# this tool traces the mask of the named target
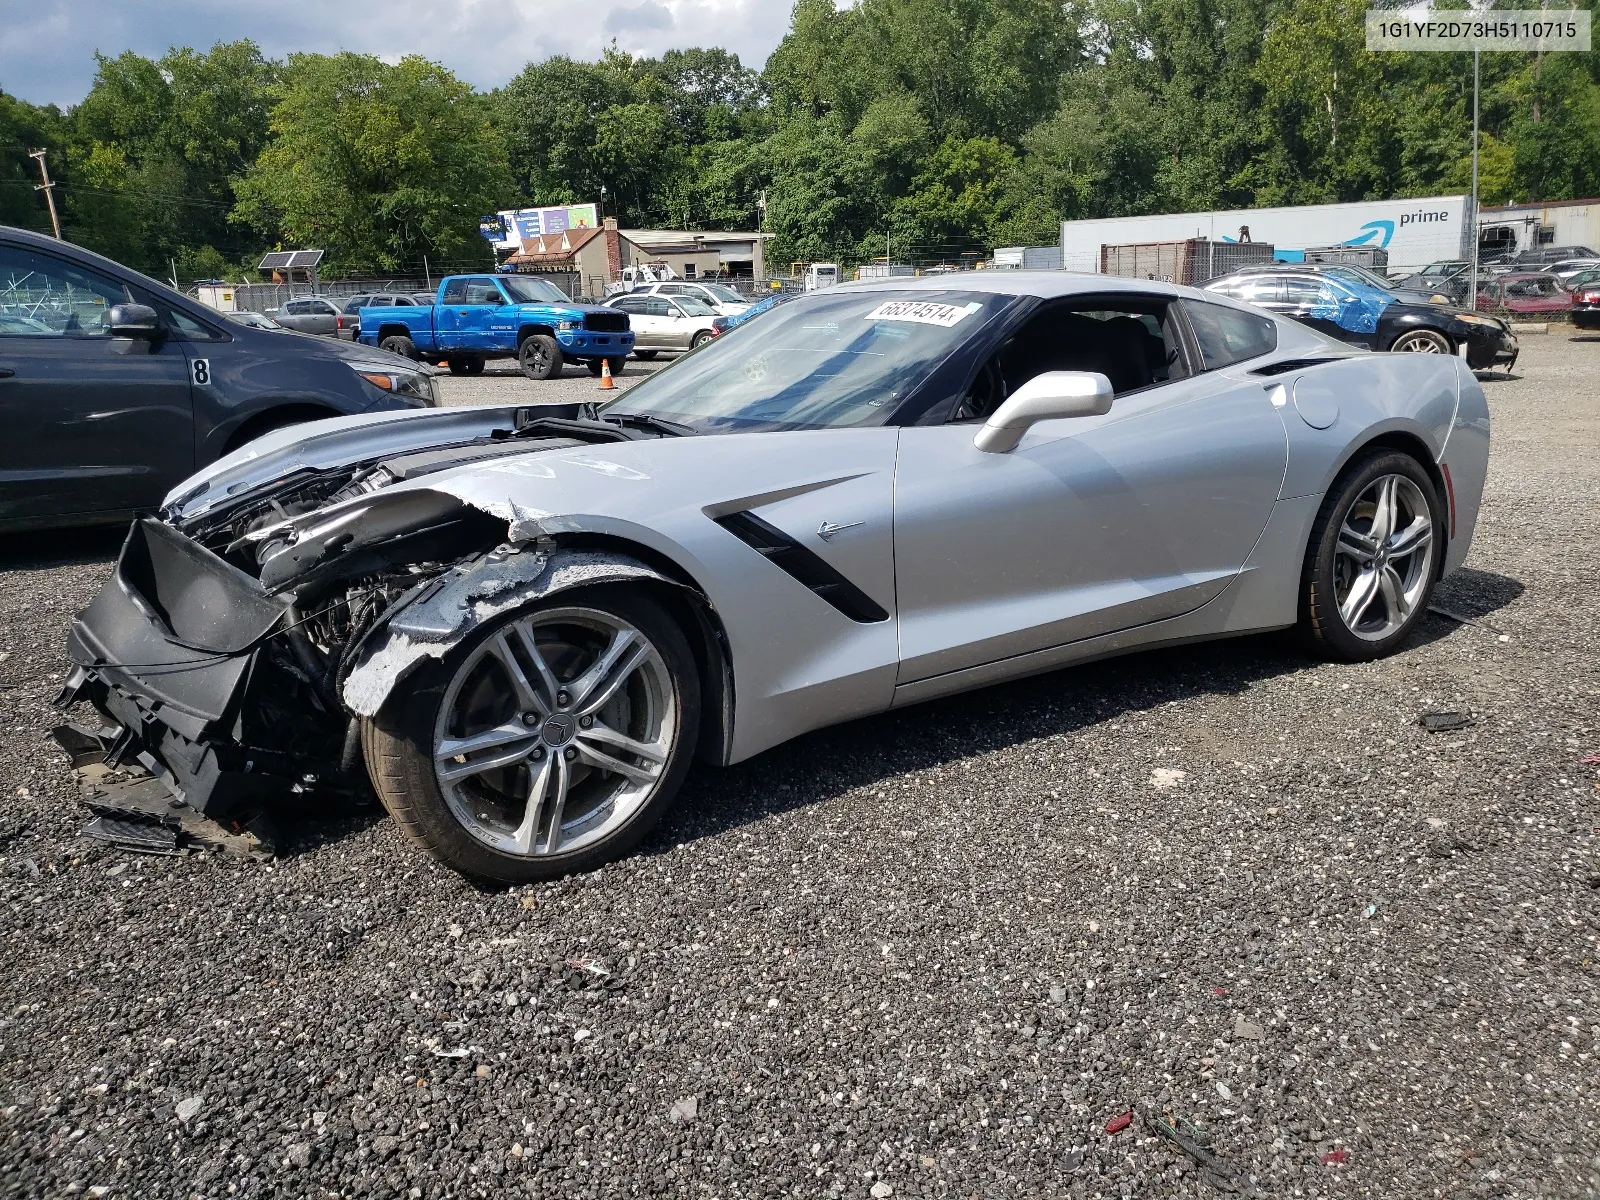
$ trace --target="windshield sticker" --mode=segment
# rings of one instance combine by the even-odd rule
[[[913,301],[894,301],[885,303],[866,315],[864,319],[871,321],[875,320],[896,321],[934,325],[948,329],[982,309],[982,304],[976,301],[963,306],[941,303]]]

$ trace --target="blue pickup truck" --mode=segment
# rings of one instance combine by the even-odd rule
[[[558,376],[567,360],[580,361],[597,377],[608,360],[613,374],[620,373],[635,340],[626,313],[614,308],[575,304],[547,279],[511,274],[455,275],[442,280],[433,305],[361,308],[358,341],[417,360],[444,361],[454,375],[480,374],[489,358],[515,357],[528,378],[543,380]]]

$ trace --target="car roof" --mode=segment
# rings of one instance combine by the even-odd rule
[[[956,272],[930,277],[895,277],[878,280],[847,281],[834,286],[827,291],[938,292],[960,291],[1053,298],[1084,294],[1138,292],[1211,301],[1216,297],[1193,288],[1163,281],[1061,271],[986,270]]]

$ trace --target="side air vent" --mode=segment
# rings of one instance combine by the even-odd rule
[[[782,531],[749,512],[737,512],[716,519],[717,523],[853,621],[871,623],[887,620],[888,613],[823,559],[795,541]]]
[[[1339,360],[1322,358],[1306,358],[1304,359],[1292,359],[1268,364],[1251,372],[1259,376],[1274,376]]]

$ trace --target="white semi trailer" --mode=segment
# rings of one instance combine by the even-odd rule
[[[1386,250],[1390,274],[1406,274],[1435,261],[1470,257],[1472,243],[1471,198],[1460,195],[1428,198],[1082,220],[1061,223],[1061,266],[1068,271],[1098,272],[1102,246],[1178,241],[1193,238],[1227,241],[1246,240],[1273,244],[1279,259],[1298,261],[1307,249],[1334,246],[1373,246]]]

